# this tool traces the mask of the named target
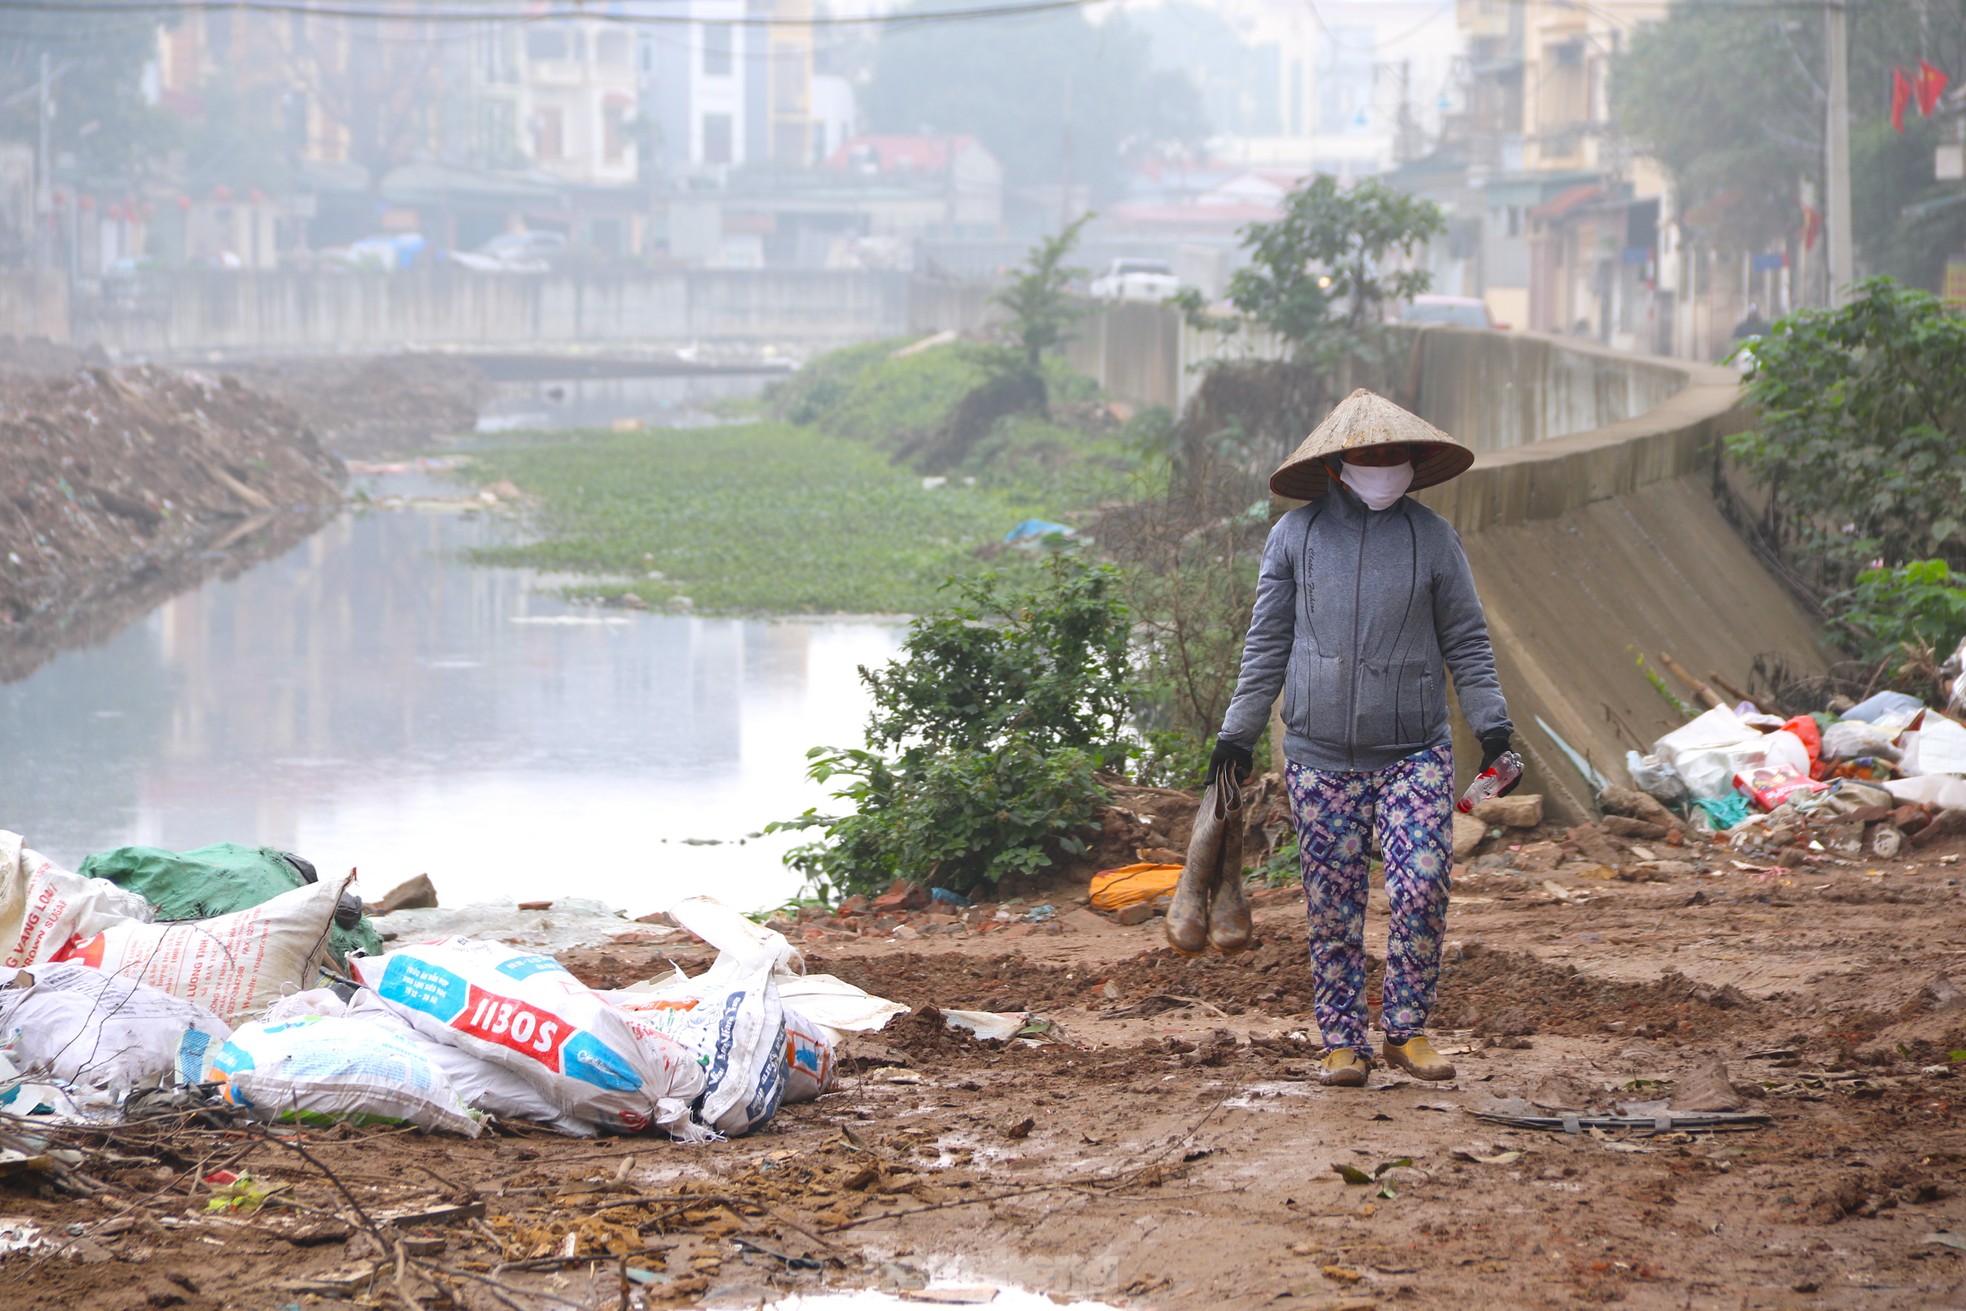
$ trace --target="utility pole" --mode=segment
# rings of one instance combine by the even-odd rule
[[[51,144],[51,55],[44,50],[39,56],[39,113],[35,210],[37,234],[37,266],[44,269],[51,268],[53,263],[51,226],[53,206]]]
[[[1416,155],[1415,129],[1410,98],[1410,59],[1402,58],[1399,64],[1399,97],[1395,153],[1396,163],[1410,162]]]
[[[1060,232],[1069,227],[1072,220],[1073,146],[1072,121],[1074,105],[1073,100],[1073,69],[1068,65],[1065,72],[1063,116],[1061,145],[1062,175],[1060,205]]]
[[[1849,154],[1848,58],[1845,0],[1825,0],[1828,109],[1826,129],[1826,171],[1828,246],[1828,294],[1831,307],[1844,304],[1854,279]]]

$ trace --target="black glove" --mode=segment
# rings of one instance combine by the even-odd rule
[[[1219,737],[1210,758],[1206,782],[1211,787],[1227,773],[1235,786],[1239,786],[1251,774],[1253,767],[1253,758],[1251,750]]]
[[[1510,750],[1511,736],[1508,732],[1497,730],[1482,736],[1480,740],[1483,748],[1483,758],[1478,772],[1485,772],[1504,754]],[[1497,796],[1506,796],[1519,786],[1521,779],[1519,774],[1516,779],[1512,780],[1498,791]]]

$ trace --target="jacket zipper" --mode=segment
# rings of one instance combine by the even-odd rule
[[[1347,719],[1348,763],[1352,770],[1356,771],[1356,709],[1358,698],[1360,654],[1360,618],[1364,548],[1369,531],[1370,510],[1361,504],[1360,508],[1362,515],[1353,600],[1354,609],[1351,654],[1352,673],[1350,691],[1350,706]]]

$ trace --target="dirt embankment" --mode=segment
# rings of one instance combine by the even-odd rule
[[[292,409],[319,435],[323,444],[344,457],[363,458],[425,449],[444,438],[474,431],[480,407],[492,396],[493,384],[474,364],[442,356],[411,354],[354,358],[304,357],[243,363],[227,369],[247,384]]]
[[[233,379],[150,367],[110,369],[65,348],[14,342],[0,367],[0,682],[20,679],[58,651],[101,640],[178,591],[281,551],[317,528],[337,504],[344,469],[298,414]]]

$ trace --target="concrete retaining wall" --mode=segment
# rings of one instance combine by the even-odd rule
[[[395,274],[321,274],[206,271],[148,276],[133,290],[75,307],[74,340],[96,342],[117,356],[173,356],[220,350],[290,353],[382,351],[408,346],[679,345],[694,341],[750,341],[822,348],[904,333],[909,322],[908,277],[903,274],[848,271],[704,270],[583,276],[475,273],[457,268]],[[0,300],[0,330],[13,330],[9,301]]]
[[[65,278],[55,273],[14,271],[0,274],[0,334],[23,338],[41,338],[64,343],[70,341],[70,318],[68,290]]]
[[[1503,684],[1532,771],[1525,787],[1546,793],[1553,814],[1576,820],[1590,814],[1591,785],[1572,752],[1609,781],[1628,783],[1623,762],[1628,749],[1644,750],[1681,720],[1646,675],[1649,668],[1689,703],[1694,694],[1664,670],[1667,652],[1696,675],[1750,690],[1756,658],[1769,658],[1797,672],[1821,671],[1831,657],[1819,623],[1765,566],[1723,516],[1712,490],[1721,469],[1721,438],[1746,426],[1735,374],[1708,366],[1659,362],[1645,366],[1681,384],[1659,403],[1632,417],[1483,454],[1467,475],[1418,496],[1453,522],[1462,535],[1487,613]],[[1655,384],[1633,368],[1593,389],[1605,405]],[[1595,350],[1553,363],[1569,373],[1606,363]],[[1478,759],[1478,748],[1457,723],[1459,758]]]

